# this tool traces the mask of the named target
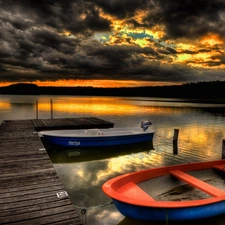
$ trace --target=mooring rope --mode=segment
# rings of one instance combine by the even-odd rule
[[[115,202],[111,201],[100,205],[88,207],[85,207],[75,206],[75,208],[80,209],[81,214],[81,218],[84,225],[88,224],[87,223],[87,214],[88,210],[91,210],[100,208],[111,204],[115,204],[113,203]]]
[[[100,205],[89,207],[85,207],[75,206],[75,208],[83,210],[87,210],[85,211],[89,210],[96,209],[112,204],[113,204],[113,201],[111,201]]]

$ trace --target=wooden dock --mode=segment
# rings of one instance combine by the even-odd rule
[[[90,127],[113,126],[112,124],[95,118],[86,118],[78,119],[68,119],[36,120],[26,120],[4,121],[0,126],[0,224],[32,225],[49,224],[66,225],[64,224],[78,225],[82,224],[80,219],[70,199],[62,194],[66,191],[56,172],[48,155],[36,131],[36,130],[46,129],[64,129],[68,127],[73,128],[81,127],[82,122],[87,129],[89,123]]]
[[[90,117],[85,117],[83,118],[79,118],[73,119],[75,118],[70,118],[46,119],[40,119],[32,120],[33,123],[35,128],[37,131],[44,130],[50,130],[55,129],[53,130],[68,129],[81,129],[100,128],[107,128],[112,127],[115,125],[113,123],[99,119],[100,118]]]

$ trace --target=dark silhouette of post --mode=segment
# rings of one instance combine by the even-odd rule
[[[178,141],[179,129],[174,129],[173,142],[173,154],[176,155],[178,154]]]
[[[223,139],[222,142],[222,159],[225,159],[225,139]]]
[[[50,103],[50,109],[51,119],[53,119],[53,102],[51,98]]]
[[[38,100],[36,100],[36,119],[38,119]]]

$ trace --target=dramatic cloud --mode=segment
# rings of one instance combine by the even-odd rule
[[[37,1],[27,0],[0,0],[0,82],[51,81],[81,79],[95,79],[142,80],[158,82],[187,82],[209,80],[224,80],[225,66],[225,1],[219,0],[186,0],[182,1],[172,0],[65,0],[41,0]]]

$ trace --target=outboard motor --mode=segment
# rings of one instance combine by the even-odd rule
[[[148,120],[146,121],[141,122],[141,128],[144,130],[142,131],[146,131],[148,128],[148,127],[152,125],[152,123]]]

